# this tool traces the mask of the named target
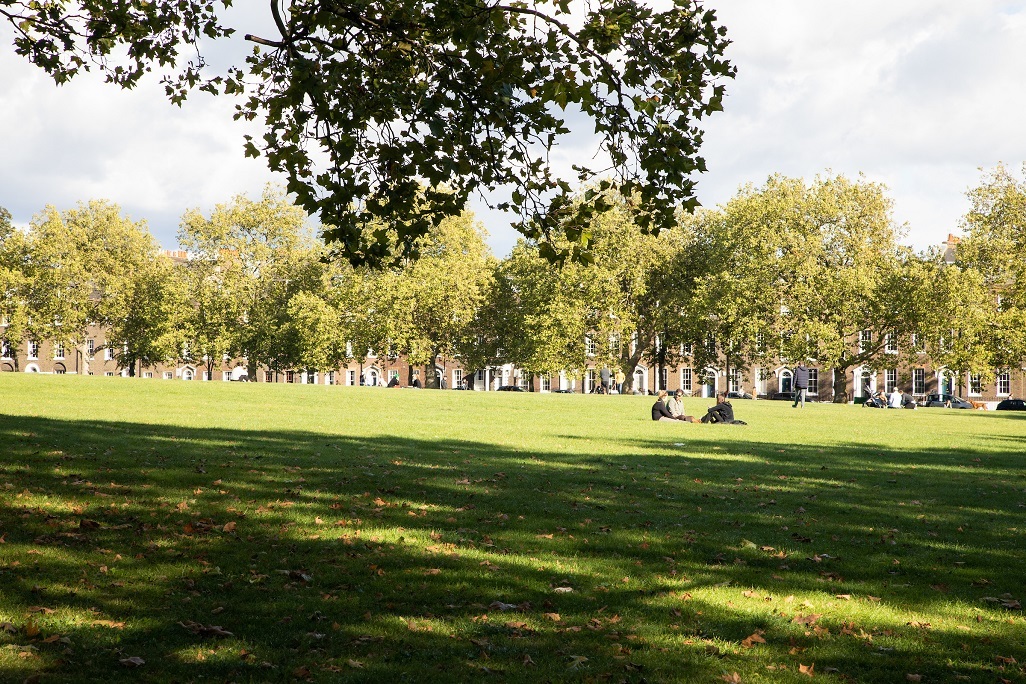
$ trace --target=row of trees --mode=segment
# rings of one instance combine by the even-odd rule
[[[226,357],[246,357],[252,378],[257,367],[329,369],[377,350],[432,367],[438,356],[458,356],[468,370],[513,363],[529,374],[580,373],[591,364],[622,370],[630,386],[637,365],[749,368],[780,358],[807,359],[836,372],[835,398],[843,401],[848,370],[915,360],[990,379],[996,368],[1019,367],[1026,354],[1026,239],[1026,182],[999,166],[974,190],[954,264],[938,249],[918,254],[903,246],[884,187],[860,178],[820,177],[811,182],[774,175],[763,186],[746,186],[722,208],[680,215],[676,227],[653,236],[639,229],[630,199],[595,188],[576,197],[591,216],[585,232],[592,249],[581,259],[554,266],[539,241],[522,240],[505,260],[490,255],[482,226],[468,213],[443,220],[417,242],[417,258],[383,269],[356,267],[331,256],[288,199],[269,188],[257,202],[240,196],[206,216],[192,210],[183,217],[178,241],[192,256],[178,267],[163,255],[142,224],[123,217],[115,206],[96,201],[62,213],[46,208],[24,233],[4,222],[0,237],[0,275],[7,342],[49,338],[81,345],[88,320],[102,324],[119,363],[128,368],[180,359],[201,359],[212,369]],[[401,239],[381,226],[375,240]]]

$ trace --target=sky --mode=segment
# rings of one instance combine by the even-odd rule
[[[959,231],[961,218],[970,207],[965,193],[980,182],[983,172],[1002,162],[1017,170],[1026,162],[1026,78],[1026,0],[772,0],[706,0],[705,7],[715,10],[733,42],[727,53],[739,73],[728,83],[724,111],[706,119],[703,149],[709,171],[697,176],[697,198],[708,208],[723,204],[744,184],[762,185],[772,173],[810,179],[826,173],[863,177],[888,186],[896,222],[906,225],[906,243],[922,250]],[[86,75],[60,87],[12,51],[9,28],[0,27],[0,200],[22,226],[48,204],[64,210],[90,198],[114,201],[134,220],[144,219],[163,246],[174,249],[180,216],[190,207],[209,213],[215,205],[242,193],[256,198],[266,183],[283,183],[261,161],[243,157],[243,134],[260,135],[259,125],[232,121],[234,101],[196,93],[180,108],[169,104],[155,78],[128,92],[103,83],[99,75]],[[204,51],[216,67],[247,51],[241,33],[271,34],[266,3],[246,3],[229,17],[240,37]],[[472,204],[489,231],[491,248],[500,256],[507,254],[517,237],[505,215]],[[593,151],[570,147],[559,156],[570,160]]]

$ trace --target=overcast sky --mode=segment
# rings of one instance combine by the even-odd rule
[[[1026,78],[1026,0],[835,0],[707,0],[706,6],[716,9],[733,42],[728,53],[739,73],[729,84],[724,111],[707,120],[704,148],[710,172],[699,176],[698,197],[706,207],[725,203],[743,183],[762,184],[772,172],[811,178],[828,170],[884,183],[889,187],[898,223],[908,223],[908,243],[921,248],[944,241],[968,208],[965,192],[980,181],[980,167],[990,169],[1000,161],[1017,168],[1026,160]],[[80,200],[107,199],[116,202],[134,219],[145,219],[164,247],[174,247],[179,218],[188,207],[205,211],[241,192],[257,197],[266,181],[278,181],[260,161],[242,157],[242,134],[259,132],[232,121],[233,100],[196,94],[180,109],[169,104],[155,79],[128,93],[106,85],[90,74],[60,88],[12,51],[8,29],[0,27],[0,201],[22,225],[48,203],[65,210]],[[506,254],[517,236],[496,212],[481,212],[497,254]],[[266,3],[247,3],[232,14],[241,32],[266,32]],[[212,53],[216,60],[244,46],[241,39]]]

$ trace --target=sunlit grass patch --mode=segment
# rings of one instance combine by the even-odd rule
[[[670,425],[648,421],[650,398],[448,392],[9,376],[0,376],[10,408],[0,419],[0,624],[0,667],[5,674],[102,681],[353,679],[474,680],[497,675],[511,681],[715,681],[736,675],[742,681],[804,681],[808,674],[862,681],[1022,680],[1026,633],[1021,612],[1026,478],[1020,463],[1026,424],[1019,416],[940,410],[894,412],[812,404],[800,413],[779,402],[736,402],[746,426]],[[700,413],[701,400],[689,399],[688,412]]]

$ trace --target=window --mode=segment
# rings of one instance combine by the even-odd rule
[[[970,373],[968,377],[968,391],[971,396],[978,396],[982,394],[982,380],[980,374]]]
[[[589,393],[595,388],[596,384],[596,374],[594,369],[589,369],[586,374],[585,391]]]
[[[86,355],[89,360],[93,359],[95,352],[95,340],[91,338],[86,341]]]
[[[229,371],[222,371],[222,381],[230,381],[231,379],[231,372]]]
[[[892,354],[898,353],[897,334],[893,332],[888,332],[885,337],[885,353]]]
[[[915,368],[912,372],[912,391],[913,395],[921,395],[925,394],[925,368]]]
[[[995,383],[997,395],[1010,395],[1010,373],[1007,371],[1002,371],[997,374]]]
[[[5,339],[0,341],[0,357],[7,359],[12,358],[12,348],[10,343]]]
[[[104,359],[108,361],[114,360],[114,355],[113,348],[108,346],[104,350]]]
[[[316,371],[308,370],[306,373],[306,384],[316,384],[317,380],[317,375]]]
[[[765,354],[765,334],[762,332],[757,332],[755,338],[755,349],[758,354]]]
[[[273,375],[271,371],[265,371],[264,374],[264,382],[267,383],[272,383],[273,381]]]
[[[741,371],[737,367],[730,370],[730,376],[728,386],[728,391],[733,392],[741,392]]]
[[[367,357],[370,358],[377,358],[377,355],[374,349],[368,349],[367,353]]]
[[[114,377],[114,372],[110,371],[108,371],[104,373],[105,377]]]
[[[529,375],[525,373],[521,372],[518,377],[518,381],[517,383],[520,388],[526,390],[528,389],[528,385]]]
[[[453,379],[454,387],[462,387],[464,382],[462,369],[454,369],[453,374]]]
[[[148,371],[143,373],[143,377],[148,379],[152,379],[153,377],[153,372]]]
[[[681,390],[688,393],[692,392],[692,368],[683,368],[681,371]]]
[[[911,337],[911,345],[914,350],[918,353],[925,353],[925,342],[922,336],[918,333],[914,333]]]
[[[326,378],[326,383],[329,385],[335,385],[335,371],[328,371]]]
[[[212,372],[210,371],[203,371],[202,376],[202,380],[204,381],[208,381],[212,380]]]
[[[614,354],[618,354],[619,350],[621,338],[619,333],[614,333],[610,335],[610,342],[609,340],[610,349]]]
[[[693,353],[693,343],[681,344],[681,354],[687,356],[691,356]]]
[[[812,368],[808,368],[809,376],[809,382],[807,390],[807,394],[812,395],[818,395],[818,369]]]
[[[585,337],[585,351],[588,356],[594,356],[596,352],[596,346],[594,341],[590,335]]]
[[[389,371],[389,378],[398,380],[399,375],[399,371],[394,369]],[[461,370],[460,373],[462,372]]]
[[[710,354],[716,354],[716,341],[714,336],[710,332],[706,338],[704,344],[706,351]]]
[[[28,358],[33,360],[38,359],[39,344],[38,341],[28,341]]]
[[[541,378],[541,392],[549,392],[551,389],[551,381],[549,375],[542,375]]]
[[[872,331],[867,329],[859,332],[859,344],[858,349],[859,353],[863,353],[868,352],[872,343]]]
[[[897,373],[896,369],[887,369],[885,372],[885,386],[884,391],[889,394],[895,389],[897,382]]]
[[[172,371],[165,371],[163,374],[163,379],[168,380],[172,380],[174,376]]]
[[[62,375],[66,374],[66,370],[62,367],[54,369],[54,373],[58,375]]]
[[[290,370],[285,373],[286,378],[285,381],[287,383],[295,383],[295,375],[294,371]]]
[[[658,389],[662,390],[666,390],[668,387],[668,369],[664,367],[660,368],[659,375],[659,385]]]

